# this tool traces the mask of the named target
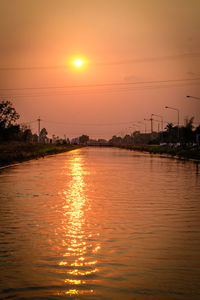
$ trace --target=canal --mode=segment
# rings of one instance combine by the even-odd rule
[[[22,163],[16,166],[1,170],[0,179],[0,299],[151,299],[199,299],[200,291],[200,176],[196,171],[194,163],[159,157],[148,154],[114,148],[96,148],[90,147]]]

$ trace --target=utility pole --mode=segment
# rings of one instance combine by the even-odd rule
[[[146,135],[146,120],[144,118],[145,122],[138,121],[138,123],[145,125],[144,126],[144,131]]]
[[[145,122],[145,135],[147,130],[146,129],[146,119]]]
[[[40,121],[41,121],[40,117],[37,119],[38,123],[38,142],[40,142]]]
[[[177,111],[178,121],[178,125],[177,136],[178,144],[179,142],[179,134],[180,136],[179,131],[179,109],[173,107],[165,106],[165,108],[170,109]]]
[[[163,116],[154,114],[151,115],[154,116],[161,118],[162,131],[163,133]]]
[[[151,119],[150,117],[151,125],[151,133],[153,133],[153,117],[152,119],[153,114],[151,114]]]

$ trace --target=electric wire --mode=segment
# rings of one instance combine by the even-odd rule
[[[124,82],[110,83],[106,83],[90,85],[81,85],[73,86],[47,87],[22,88],[6,88],[0,89],[3,93],[0,93],[1,97],[8,96],[14,96],[14,95],[13,91],[35,90],[56,89],[68,89],[72,87],[75,88],[80,88],[78,87],[86,88],[91,87],[89,88],[98,87],[121,87],[125,89],[130,86],[136,88],[143,88],[141,89],[148,88],[152,88],[167,87],[167,83],[169,88],[169,83],[174,85],[178,83],[179,84],[197,84],[200,79],[200,77],[196,78],[172,79],[168,80],[158,80],[150,81],[130,82]],[[87,90],[75,90],[83,93],[87,92],[91,92],[91,89]],[[15,97],[19,96],[21,97],[25,96],[29,96],[29,94],[24,94],[26,95],[20,94],[16,94]],[[40,96],[37,94],[31,94],[31,96]],[[70,94],[69,92],[73,93],[74,95],[74,91],[69,91],[68,90],[68,94]],[[7,93],[7,92],[12,91],[12,95]],[[94,90],[95,94],[98,90]],[[52,91],[51,94],[49,95],[52,95]]]
[[[188,58],[198,57],[200,56],[200,52],[195,52],[197,53],[186,53],[171,55],[162,56],[154,57],[150,57],[134,59],[130,59],[117,61],[105,62],[92,62],[92,65],[99,66],[108,66],[128,64],[139,63],[150,62],[170,60]],[[0,67],[0,71],[18,71],[45,70],[49,70],[54,69],[52,70],[61,69],[65,69],[69,65],[67,64],[65,65],[61,65],[43,66],[39,66],[15,67]]]
[[[75,96],[89,94],[100,94],[98,93],[105,94],[118,93],[132,91],[142,90],[146,90],[168,88],[182,87],[195,85],[199,85],[199,84],[198,80],[197,82],[189,82],[174,84],[157,85],[139,86],[110,89],[88,90],[79,90],[71,92],[56,92],[36,93],[32,94],[32,93],[21,94],[9,93],[0,93],[0,97],[5,98],[11,98],[16,97],[16,98],[20,97],[21,98],[25,97],[29,98],[36,97],[65,96]]]
[[[189,81],[193,82],[192,81],[200,80],[200,77],[195,77],[197,78],[186,78],[178,79],[158,80],[146,81],[126,82],[121,82],[105,83],[91,84],[81,85],[77,85],[53,86],[33,87],[13,88],[0,88],[0,91],[8,91],[35,90],[55,89],[62,89],[77,88],[98,87],[117,86],[125,86],[141,84],[146,84],[163,83],[180,82]]]

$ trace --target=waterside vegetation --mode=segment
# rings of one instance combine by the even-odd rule
[[[108,141],[103,139],[93,140],[89,138],[89,136],[84,134],[80,137],[74,138],[70,141],[68,138],[62,139],[53,135],[52,139],[48,138],[46,128],[42,128],[37,135],[36,133],[32,133],[31,129],[24,124],[17,124],[16,122],[20,117],[10,101],[0,101],[0,167],[11,164],[45,156],[46,155],[54,154],[64,152],[82,147],[83,146],[104,146],[117,147],[131,150],[148,152],[154,154],[167,155],[183,159],[189,159],[200,160],[200,125],[195,128],[193,124],[194,118],[187,119],[186,117],[184,126],[175,126],[171,123],[167,123],[166,129],[160,132],[142,133],[139,131],[135,131],[130,134],[126,134],[124,137],[120,136],[114,136]]]
[[[6,165],[14,164],[19,162],[26,161],[31,159],[35,159],[49,155],[56,154],[76,149],[82,147],[79,145],[61,145],[49,144],[33,143],[17,142],[14,142],[10,143],[5,143],[0,145],[0,167],[2,167]]]
[[[70,144],[67,140],[63,140],[58,138],[54,140],[47,137],[48,131],[44,128],[42,128],[39,133],[39,135],[32,133],[31,129],[24,124],[17,124],[16,122],[20,117],[10,101],[1,101],[0,104],[0,167],[32,159],[43,157],[47,155],[55,154],[68,151],[82,147],[82,145],[74,144]],[[83,143],[85,137],[85,140],[87,136],[83,136]]]
[[[123,145],[118,147],[122,148],[127,149],[135,151],[149,152],[150,154],[154,154],[167,155],[173,157],[175,157],[181,159],[189,159],[200,160],[200,152],[198,148],[196,147],[188,147],[190,146],[182,147],[174,147],[166,145],[167,146],[153,145]]]
[[[111,140],[109,141],[111,145],[122,148],[138,151],[143,151],[148,152],[152,154],[156,154],[165,155],[182,159],[189,159],[200,160],[200,126],[194,127],[194,119],[192,116],[190,119],[186,118],[183,126],[175,126],[171,123],[168,123],[164,131],[158,132],[154,132],[146,134],[142,133],[142,134],[138,131],[133,132],[131,135],[125,135],[123,138],[118,136],[113,136]]]

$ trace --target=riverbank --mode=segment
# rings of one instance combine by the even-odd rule
[[[0,147],[0,167],[25,161],[50,155],[65,152],[76,149],[82,147],[79,145],[62,145],[46,144],[30,143],[26,143],[12,142],[14,143],[9,143],[1,144]]]
[[[182,148],[184,147],[172,147],[168,146],[152,145],[128,145],[124,146],[120,146],[120,148],[123,148],[131,150],[136,151],[148,152],[152,154],[164,154],[168,155],[172,157],[176,157],[182,159],[189,159],[200,160],[200,150],[195,147],[195,148],[188,147]]]

